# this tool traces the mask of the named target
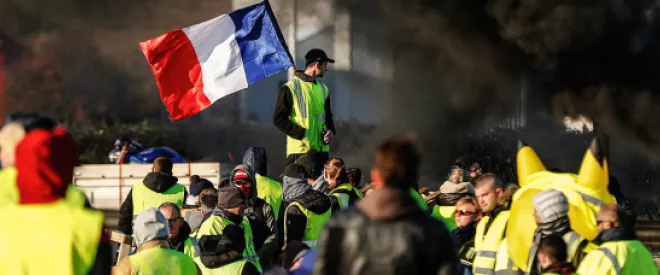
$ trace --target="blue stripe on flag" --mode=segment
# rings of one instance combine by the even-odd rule
[[[270,10],[269,6],[265,1],[258,4],[239,9],[230,13],[229,14],[235,26],[235,38],[239,46],[241,54],[248,85],[252,85],[262,79],[285,70],[293,65],[288,49],[283,39],[275,18]]]

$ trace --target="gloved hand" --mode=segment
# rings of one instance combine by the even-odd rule
[[[329,145],[332,141],[334,137],[334,132],[332,130],[328,130],[324,136],[323,138],[326,145]]]

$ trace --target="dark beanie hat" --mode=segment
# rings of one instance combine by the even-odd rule
[[[309,150],[308,152],[296,159],[295,163],[298,164],[304,168],[306,172],[308,178],[315,178],[317,175],[318,171],[318,164],[316,158],[316,151],[314,150]]]
[[[245,194],[239,189],[235,187],[226,187],[218,190],[218,207],[222,209],[227,209],[232,208],[245,203],[246,199]]]
[[[214,189],[213,185],[209,180],[202,178],[198,175],[192,175],[190,179],[190,195],[195,196],[199,196],[199,195],[203,190],[208,189]]]

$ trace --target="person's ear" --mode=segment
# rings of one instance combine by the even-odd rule
[[[384,186],[383,180],[379,170],[376,168],[372,168],[371,173],[371,177],[372,183],[371,185],[375,188],[379,188]]]

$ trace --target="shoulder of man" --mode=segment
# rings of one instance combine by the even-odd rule
[[[325,227],[331,227],[340,228],[353,227],[357,225],[364,224],[369,219],[356,207],[351,207],[335,214],[333,214],[331,218],[326,222]]]

